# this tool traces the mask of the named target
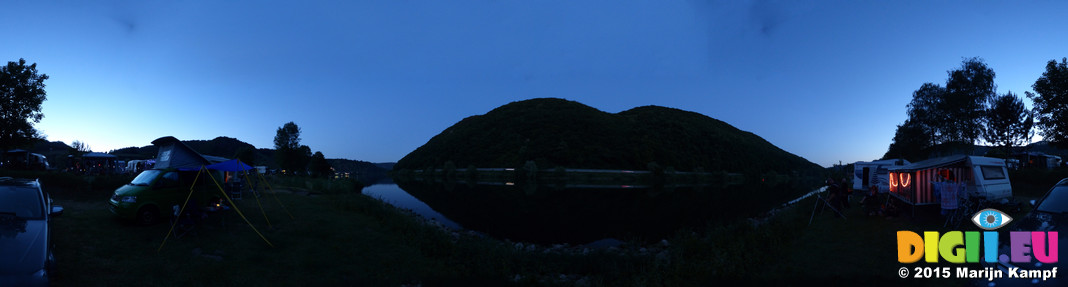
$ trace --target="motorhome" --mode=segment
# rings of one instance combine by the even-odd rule
[[[889,181],[889,168],[892,167],[910,164],[909,160],[899,159],[890,159],[869,162],[859,161],[854,163],[853,182],[852,189],[859,191],[869,191],[873,186],[878,188],[878,192],[883,193],[889,192],[890,188]]]

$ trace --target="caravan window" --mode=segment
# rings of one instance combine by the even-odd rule
[[[997,166],[981,166],[981,171],[985,180],[992,180],[1005,179],[1006,177],[1003,167]]]

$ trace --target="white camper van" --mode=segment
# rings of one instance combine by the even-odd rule
[[[903,159],[890,159],[884,160],[867,162],[859,161],[854,163],[853,182],[853,190],[860,192],[866,192],[873,186],[877,186],[880,193],[884,193],[889,192],[889,167],[906,165],[911,163]]]
[[[1007,202],[1013,196],[1005,159],[974,156],[956,155],[931,159],[902,166],[890,167],[891,189],[891,194],[910,204],[918,205],[933,204],[939,204],[939,199],[935,194],[934,183],[941,181],[952,181],[966,184],[966,191],[969,196],[981,197],[991,201]]]
[[[981,157],[973,156],[969,158],[970,167],[974,173],[974,190],[972,190],[973,186],[969,186],[969,192],[985,197],[988,200],[997,200],[1008,199],[1012,197],[1012,191],[1005,160],[999,158]]]

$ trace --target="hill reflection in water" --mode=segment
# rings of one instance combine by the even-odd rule
[[[423,180],[401,180],[396,182],[399,187],[449,219],[468,229],[484,233],[497,238],[546,244],[562,243],[583,244],[607,238],[634,239],[645,241],[656,241],[670,236],[682,228],[701,228],[714,224],[760,214],[805,192],[801,189],[773,188],[761,184],[668,186],[657,188],[642,186],[610,185],[524,185],[447,183]]]

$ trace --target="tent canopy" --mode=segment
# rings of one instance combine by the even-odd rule
[[[210,170],[214,170],[228,172],[246,171],[254,168],[244,163],[237,159],[233,159],[226,161],[222,162],[203,166],[205,168]],[[182,167],[177,170],[184,171],[196,171],[200,170],[200,167]]]
[[[964,162],[970,158],[966,155],[954,155],[943,157],[930,159],[906,165],[890,167],[889,170],[893,172],[909,172],[933,168],[949,166],[955,164]]]
[[[209,169],[230,172],[245,171],[249,170],[253,168],[237,159],[233,159],[227,161],[206,166]]]

